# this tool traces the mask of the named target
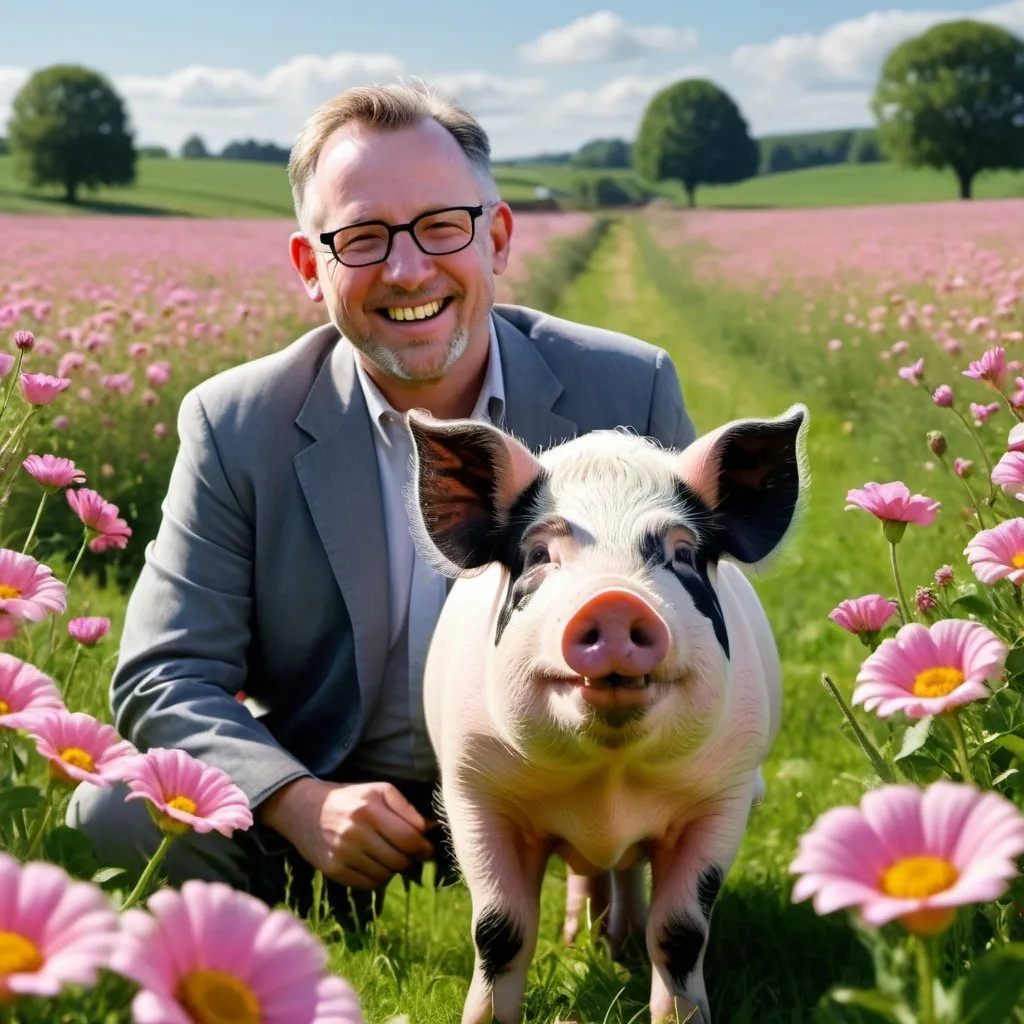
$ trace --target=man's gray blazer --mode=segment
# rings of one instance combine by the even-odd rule
[[[317,327],[281,351],[220,373],[185,395],[177,420],[180,442],[157,536],[147,548],[144,568],[130,598],[111,694],[116,729],[140,748],[179,747],[227,772],[255,806],[283,784],[302,775],[327,776],[344,761],[360,737],[364,711],[380,686],[389,632],[387,549],[371,424],[354,369],[354,351],[332,324]],[[505,428],[536,450],[596,429],[623,425],[672,447],[685,447],[695,438],[674,366],[664,351],[630,337],[557,319],[522,306],[493,307],[506,394]],[[258,719],[233,696],[241,689],[267,709]]]

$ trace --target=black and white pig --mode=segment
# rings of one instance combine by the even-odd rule
[[[475,968],[461,1023],[519,1022],[526,974],[536,944],[542,878],[550,855],[560,855],[576,875],[613,878],[612,930],[639,920],[652,964],[651,1019],[657,1023],[711,1020],[702,971],[713,903],[737,853],[752,804],[764,794],[760,768],[780,727],[780,665],[770,626],[752,587],[735,563],[759,567],[777,550],[793,523],[806,491],[806,407],[796,404],[781,417],[730,422],[677,453],[625,431],[596,431],[535,455],[513,437],[475,420],[438,421],[417,410],[406,415],[415,455],[407,507],[419,551],[436,569],[456,578],[436,627],[425,668],[424,702],[455,854],[471,894]],[[643,884],[645,862],[652,868],[649,906]]]

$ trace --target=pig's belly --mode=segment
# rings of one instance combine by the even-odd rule
[[[610,870],[626,870],[640,860],[646,858],[648,851],[648,844],[634,843],[620,852],[602,857],[599,853],[591,853],[591,856],[597,856],[601,863],[596,863],[570,843],[560,839],[552,852],[563,859],[576,874],[588,876],[598,875]]]

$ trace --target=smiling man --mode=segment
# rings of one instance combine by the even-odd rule
[[[309,908],[312,870],[321,869],[338,916],[354,905],[358,916],[397,872],[415,876],[425,859],[437,858],[440,878],[452,877],[433,802],[437,768],[424,721],[421,686],[426,648],[448,589],[415,554],[403,503],[411,448],[402,414],[416,407],[442,418],[470,417],[503,426],[536,450],[595,429],[622,426],[680,449],[695,437],[672,362],[664,351],[626,336],[565,321],[525,307],[494,304],[494,283],[512,254],[514,217],[492,181],[488,137],[471,115],[426,86],[357,87],[327,102],[310,118],[297,139],[289,168],[299,228],[289,239],[290,257],[311,300],[325,305],[328,321],[277,353],[234,368],[200,384],[182,402],[178,423],[180,443],[159,531],[130,600],[111,695],[115,725],[138,748],[178,747],[227,772],[250,800],[256,825],[235,837],[186,835],[174,844],[163,866],[172,883],[190,877],[221,878],[272,902],[283,897],[288,864],[299,911]],[[125,805],[122,791],[82,787],[72,802],[68,820],[87,831],[101,859],[137,876],[161,838],[139,800]]]

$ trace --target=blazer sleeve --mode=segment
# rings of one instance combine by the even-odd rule
[[[144,567],[128,602],[119,658],[110,687],[114,723],[121,735],[143,750],[154,747],[177,747],[225,771],[244,792],[253,808],[287,781],[312,773],[286,751],[234,695],[244,687],[251,634],[254,546],[253,528],[224,471],[210,424],[198,393],[192,391],[182,400],[178,420],[180,446],[172,471],[157,537],[147,548]]]
[[[668,353],[662,350],[657,357],[647,435],[657,439],[666,446],[682,450],[696,439],[697,432],[686,409],[682,390],[674,363]]]

